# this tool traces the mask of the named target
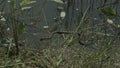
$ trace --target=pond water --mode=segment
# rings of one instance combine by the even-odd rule
[[[40,40],[38,40],[42,37],[46,37],[50,35],[49,34],[46,30],[45,28],[44,30],[44,26],[48,26],[49,28],[49,29],[59,22],[57,22],[53,19],[58,18],[59,18],[60,13],[55,10],[59,7],[63,7],[67,5],[60,4],[52,1],[44,0],[36,0],[37,2],[31,6],[34,6],[31,10],[27,11],[24,12],[22,16],[25,20],[24,22],[28,24],[34,23],[36,24],[35,27],[26,27],[26,31],[28,31],[22,35],[22,39],[24,39],[29,43],[25,45],[29,46],[27,47],[42,48],[40,47],[46,43],[48,45],[49,45],[48,42],[50,43],[52,41],[47,41],[47,43],[45,42],[40,42]],[[68,29],[72,31],[73,30],[75,29],[76,25],[76,23],[75,23],[80,13],[80,12],[84,12],[89,5],[92,4],[91,7],[92,5],[91,11],[90,9],[87,15],[93,19],[88,23],[93,22],[94,22],[95,25],[91,24],[91,27],[97,25],[101,23],[101,19],[106,18],[107,20],[107,17],[102,15],[101,14],[100,10],[96,8],[98,8],[101,7],[104,3],[105,0],[74,0],[76,1],[76,5],[74,6],[75,10],[72,10],[72,6],[70,9],[69,7],[69,15],[68,13],[63,21],[66,21],[64,20],[68,19],[68,24],[67,22],[68,28]],[[108,5],[108,6],[112,7],[116,9],[119,15],[120,8],[120,4],[113,5],[109,5],[109,3],[112,3],[116,1],[117,0],[106,0]],[[9,4],[8,2],[5,6],[4,4],[0,7],[1,10],[4,5],[5,7],[4,8],[5,12],[9,12]],[[55,42],[60,43],[59,41],[60,37],[58,36],[54,36],[56,37],[57,37],[57,38]],[[59,26],[59,29],[57,30],[62,30],[63,27],[64,29],[64,26]],[[116,17],[115,20],[118,22],[120,22],[119,18]],[[18,0],[19,3],[22,0]]]

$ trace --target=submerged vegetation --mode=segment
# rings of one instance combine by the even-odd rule
[[[64,0],[13,0],[0,0],[0,60],[1,60],[0,64],[0,68],[120,68],[120,41],[120,23],[119,16],[120,18],[119,7],[120,1],[118,0]],[[51,13],[51,12],[47,13],[46,11],[50,8],[49,3],[55,4],[56,6],[53,10],[55,11]],[[49,18],[49,16],[54,18],[47,19]],[[48,10],[51,11],[52,9]]]

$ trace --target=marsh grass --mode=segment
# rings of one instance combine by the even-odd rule
[[[1,50],[0,57],[1,62],[0,63],[0,68],[62,68],[60,67],[65,68],[115,68],[120,65],[119,64],[120,59],[119,61],[120,56],[119,53],[115,53],[117,52],[119,48],[108,48],[107,46],[97,47],[94,49],[87,48],[83,46],[74,45],[74,46],[69,47],[65,48],[67,47],[56,48],[49,46],[51,47],[41,50],[33,50],[21,48],[20,54],[18,56],[14,56],[8,57],[7,56],[5,53],[5,49],[3,48],[0,49]],[[104,44],[107,45],[109,44]]]

